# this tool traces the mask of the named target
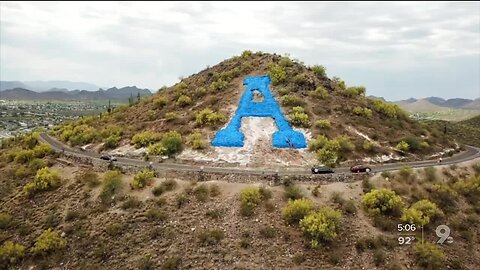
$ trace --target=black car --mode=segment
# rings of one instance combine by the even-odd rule
[[[355,165],[357,166],[352,166],[350,169],[351,172],[354,173],[364,172],[368,173],[372,171],[373,170],[369,167],[364,165]]]
[[[111,155],[102,155],[100,158],[100,159],[110,161],[117,161],[117,158]]]
[[[325,174],[334,173],[334,170],[332,168],[325,166],[313,166],[311,169],[312,174]]]

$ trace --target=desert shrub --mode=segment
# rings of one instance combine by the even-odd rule
[[[379,99],[370,99],[370,101],[374,110],[384,115],[389,118],[394,119],[396,119],[400,117],[403,117],[405,114],[400,108],[398,105],[391,103],[384,102],[383,100]]]
[[[215,245],[219,243],[225,236],[225,234],[223,230],[219,229],[205,229],[198,234],[199,242],[203,245]]]
[[[259,187],[259,192],[262,200],[264,201],[268,200],[272,198],[272,191],[268,188],[267,187],[262,185],[262,186]]]
[[[478,198],[480,198],[480,176],[476,175],[478,176],[473,176],[467,179],[459,181],[454,184],[454,189],[464,196],[467,200],[468,201],[473,204],[478,202]]]
[[[175,112],[167,112],[165,115],[165,120],[168,122],[176,120],[178,118],[178,114]]]
[[[138,265],[138,269],[143,270],[154,270],[155,268],[155,263],[152,259],[150,255],[146,255],[139,260]]]
[[[430,194],[431,198],[431,200],[437,204],[441,209],[447,212],[451,212],[456,211],[457,201],[458,197],[458,193],[449,186],[446,184],[435,184],[432,186],[432,190]]]
[[[375,189],[366,194],[362,198],[362,203],[366,208],[369,213],[373,215],[384,215],[397,216],[401,214],[403,206],[403,202],[400,196],[396,195],[394,191],[387,189]]]
[[[10,266],[14,265],[17,263],[24,257],[25,253],[25,248],[23,245],[9,241],[5,241],[0,247],[0,267],[3,269],[14,269],[9,267]]]
[[[341,206],[341,208],[344,213],[351,214],[355,214],[357,211],[357,209],[353,200],[346,200]]]
[[[209,108],[206,108],[195,114],[195,123],[200,126],[207,125],[213,126],[226,122],[227,118],[222,114],[219,112],[215,112]]]
[[[168,214],[166,211],[157,209],[156,208],[152,208],[148,210],[145,215],[149,220],[154,221],[164,221],[168,218]]]
[[[97,138],[99,134],[95,128],[85,124],[83,124],[73,128],[73,130],[71,130],[71,134],[67,141],[69,141],[71,145],[75,146],[76,145],[81,145],[91,143]]]
[[[153,101],[153,103],[156,109],[161,109],[166,105],[168,100],[167,99],[167,98],[163,96],[160,96],[156,97]]]
[[[99,185],[100,183],[100,181],[98,175],[93,171],[89,170],[85,170],[78,174],[77,174],[75,178],[78,182],[83,183],[85,183],[88,187],[93,188]]]
[[[341,221],[342,216],[340,212],[332,209],[328,207],[323,207],[319,211],[310,213],[300,221],[300,228],[304,233],[311,241],[311,247],[316,248],[320,242],[329,242],[334,240],[338,236],[339,228]]]
[[[150,170],[144,170],[140,172],[136,173],[131,184],[132,189],[140,189],[151,183],[155,175],[156,174],[152,171]]]
[[[332,167],[337,163],[338,159],[338,153],[341,148],[341,146],[339,142],[335,140],[331,140],[326,142],[324,146],[320,149],[316,151],[317,158],[321,163]]]
[[[304,197],[304,194],[302,190],[299,186],[291,184],[290,185],[286,185],[284,189],[284,198],[288,200],[295,200],[300,199]]]
[[[393,176],[390,172],[386,171],[385,171],[381,173],[381,175],[384,179],[389,178],[389,179],[393,177]]]
[[[375,148],[376,148],[374,143],[367,140],[364,140],[364,141],[362,145],[362,149],[367,152],[375,152]]]
[[[282,213],[285,220],[290,224],[295,224],[297,223],[308,214],[312,211],[314,206],[312,201],[308,199],[304,198],[304,199],[289,200],[286,207],[283,209]]]
[[[211,209],[213,210],[209,210],[206,212],[206,216],[213,219],[220,219],[224,214],[224,210],[220,209]]]
[[[179,106],[184,107],[190,105],[192,102],[191,98],[185,95],[181,95],[177,100],[176,105]]]
[[[333,77],[332,80],[336,85],[339,90],[346,90],[346,84],[344,80],[342,80],[338,77]]]
[[[432,270],[437,269],[441,269],[444,264],[444,259],[445,255],[436,245],[428,242],[418,243],[415,246],[415,255],[417,264],[424,269]]]
[[[26,163],[33,159],[35,156],[35,154],[33,150],[24,149],[17,152],[14,159],[17,163],[25,164]]]
[[[31,249],[32,254],[37,254],[46,255],[53,252],[64,249],[66,247],[67,241],[59,235],[60,234],[50,228],[44,231],[43,231],[41,235],[37,238],[34,245]]]
[[[171,156],[178,153],[182,151],[183,147],[183,143],[182,139],[181,134],[175,131],[170,131],[168,132],[162,136],[161,143],[162,145],[165,149],[164,154],[170,156]]]
[[[364,108],[357,106],[355,107],[354,107],[352,111],[354,114],[368,119],[372,117],[373,115],[373,114],[372,110],[368,108]]]
[[[210,195],[211,197],[215,197],[221,194],[220,188],[217,184],[214,184],[210,185]],[[260,189],[260,190],[262,197],[263,199],[264,197],[262,191],[262,189]]]
[[[328,141],[328,138],[323,135],[318,135],[316,139],[313,139],[309,141],[308,148],[311,151],[316,151],[324,147]]]
[[[260,203],[262,199],[262,197],[258,188],[254,187],[247,187],[243,189],[242,190],[240,194],[241,208],[241,214],[244,216],[250,216],[252,215],[254,210]]]
[[[341,135],[337,137],[334,140],[338,142],[340,146],[340,150],[343,152],[350,152],[354,150],[355,150],[355,146],[351,141],[349,137],[344,135]],[[328,147],[328,144],[327,145]]]
[[[174,270],[179,269],[179,268],[181,264],[181,257],[174,255],[175,256],[168,257],[162,265],[161,268],[161,270]]]
[[[324,66],[320,65],[315,65],[311,67],[311,70],[318,76],[322,77],[326,77],[326,68]]]
[[[207,201],[207,200],[209,196],[209,189],[207,185],[203,184],[198,186],[193,190],[193,192],[195,196],[198,201],[203,202]]]
[[[362,189],[364,193],[368,193],[369,192],[375,188],[372,182],[367,178],[366,178],[362,180]]]
[[[229,82],[221,78],[217,80],[210,84],[209,89],[210,87],[210,91],[214,92],[218,92],[223,90],[228,86]]]
[[[34,133],[36,132],[28,134],[27,134],[22,137],[21,136],[21,141],[23,146],[29,149],[33,149],[38,143],[38,133]]]
[[[405,165],[401,167],[399,171],[399,176],[404,179],[408,179],[408,178],[412,177],[413,173],[413,171],[412,167]]]
[[[173,179],[169,179],[164,181],[159,185],[165,188],[163,189],[166,191],[171,191],[175,189],[177,185],[177,182]]]
[[[60,178],[57,171],[52,170],[46,167],[37,171],[34,181],[26,184],[23,188],[23,190],[28,196],[32,196],[36,193],[42,191],[53,189],[60,185]]]
[[[120,205],[121,209],[125,210],[133,208],[137,208],[142,204],[140,200],[139,200],[135,197],[130,197]]]
[[[474,164],[471,166],[473,170],[476,174],[480,174],[480,163],[475,163],[477,164]]]
[[[100,132],[99,137],[102,138],[107,138],[111,136],[116,136],[121,137],[123,133],[123,128],[115,124],[107,124]]]
[[[152,189],[152,193],[154,196],[158,196],[162,195],[165,191],[165,187],[161,185],[158,186]]]
[[[348,97],[354,97],[361,96],[365,96],[366,92],[366,88],[363,86],[352,86],[354,87],[349,87],[344,91],[344,95]]]
[[[275,237],[277,233],[277,229],[272,225],[268,226],[266,226],[261,228],[259,232],[262,237],[267,238],[273,238]]]
[[[121,136],[117,135],[111,135],[103,140],[103,145],[104,149],[112,149],[118,146],[121,140]]]
[[[117,236],[123,233],[124,227],[125,227],[123,224],[119,223],[114,223],[106,226],[105,230],[108,235],[114,237],[112,236]]]
[[[148,146],[148,154],[153,155],[165,155],[166,151],[166,150],[163,144],[161,143],[155,143]]]
[[[299,106],[295,107],[293,107],[292,110],[289,115],[290,120],[291,124],[298,127],[302,127],[306,128],[310,127],[310,121],[308,116],[305,112],[303,108]]]
[[[253,54],[252,51],[248,50],[246,50],[242,52],[241,57],[243,59],[247,59],[251,58]]]
[[[291,106],[289,107],[301,106],[305,105],[305,101],[301,98],[297,96],[288,94],[281,97],[281,104],[284,106]]]
[[[400,141],[396,146],[395,148],[400,151],[407,152],[409,149],[409,145],[408,143],[404,141]]]
[[[0,229],[5,230],[3,229],[7,229],[10,226],[12,219],[11,215],[7,213],[1,212],[0,213]]]
[[[328,97],[328,91],[322,86],[318,86],[314,91],[311,91],[309,92],[309,96],[319,99],[324,99]]]
[[[376,237],[369,236],[363,237],[358,239],[355,245],[357,251],[362,252],[368,249],[372,250],[377,249],[379,249],[383,247],[392,248],[396,247],[397,243],[386,238],[381,235],[377,235]]]
[[[425,175],[427,181],[431,182],[435,182],[437,179],[436,172],[436,168],[434,167],[426,167],[428,168],[424,168],[423,171]]]
[[[270,65],[268,69],[268,73],[272,81],[272,85],[277,85],[286,81],[287,77],[287,76],[286,72],[282,66],[276,65]]]
[[[195,150],[204,149],[206,146],[205,140],[204,142],[201,132],[193,132],[188,138],[190,146],[191,144],[192,149],[197,149]]]
[[[146,147],[156,142],[160,141],[161,137],[161,135],[160,134],[149,131],[145,131],[140,133],[135,134],[132,138],[132,144],[134,144],[136,148],[145,147]]]
[[[33,149],[34,156],[37,158],[42,158],[53,153],[55,153],[54,152],[50,145],[43,143],[36,145]]]
[[[187,197],[185,193],[179,193],[181,194],[177,194],[175,198],[177,208],[181,208],[182,207],[189,202],[189,199]]]
[[[329,120],[327,119],[320,119],[315,121],[315,127],[317,127],[323,129],[329,129],[331,128],[331,124]]]
[[[343,197],[343,193],[341,192],[335,191],[337,192],[333,192],[331,196],[331,200],[335,203],[340,204],[338,205],[343,205],[345,203],[345,199]]]
[[[402,217],[401,216],[402,221],[423,226],[429,224],[433,219],[442,215],[442,211],[438,208],[436,204],[428,200],[422,200],[415,203],[409,208],[403,212]]]
[[[15,177],[15,178],[19,179],[23,179],[27,177],[32,175],[35,171],[35,170],[25,167],[27,166],[21,165],[19,166],[18,166],[14,173]]]
[[[107,204],[113,202],[113,197],[121,190],[122,186],[121,177],[121,173],[118,171],[108,171],[104,174],[102,184],[102,190],[99,196],[102,202],[103,203]]]
[[[318,197],[320,194],[320,185],[318,185],[314,187],[311,192],[314,197]]]

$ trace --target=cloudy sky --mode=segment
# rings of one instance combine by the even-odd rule
[[[287,54],[309,65],[322,64],[327,68],[328,75],[341,77],[350,85],[365,85],[369,95],[383,96],[391,100],[429,96],[475,98],[480,97],[480,3],[341,3],[337,2],[323,3],[240,3],[164,3],[102,2],[72,3],[68,2],[58,3],[0,2],[0,80],[64,80],[88,82],[104,87],[133,85],[154,89],[177,82],[180,76],[188,76],[234,55],[238,55],[245,49],[281,54]]]

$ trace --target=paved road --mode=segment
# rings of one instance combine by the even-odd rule
[[[379,165],[374,165],[370,166],[374,172],[390,171],[397,170],[406,165],[416,168],[429,167],[439,165],[446,165],[460,163],[480,157],[480,149],[472,146],[465,146],[466,150],[456,154],[451,157],[444,158],[441,164],[434,160],[390,163]],[[311,175],[310,168],[287,168],[279,170],[272,169],[244,168],[222,167],[218,167],[202,166],[204,172],[209,172],[232,173],[257,175],[268,174],[274,174],[278,172],[279,175]],[[50,145],[55,151],[68,153],[80,157],[85,157],[99,159],[101,154],[92,152],[79,150],[68,146],[45,133],[40,133],[40,140]],[[157,169],[167,169],[179,171],[200,171],[201,166],[197,165],[182,164],[165,162],[163,163],[154,163],[153,167]],[[120,165],[126,165],[141,166],[145,167],[149,166],[149,162],[138,159],[122,158],[118,157],[116,163]],[[348,167],[335,168],[335,173],[350,173]]]

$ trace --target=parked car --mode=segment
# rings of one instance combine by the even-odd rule
[[[368,173],[372,171],[373,170],[369,167],[365,165],[355,165],[357,166],[352,166],[350,169],[351,172],[354,173],[364,172]]]
[[[116,157],[111,155],[108,155],[104,154],[106,155],[101,155],[100,159],[110,161],[117,161],[117,158]]]
[[[311,169],[312,174],[325,174],[334,173],[334,170],[331,168],[327,166],[313,166]]]

